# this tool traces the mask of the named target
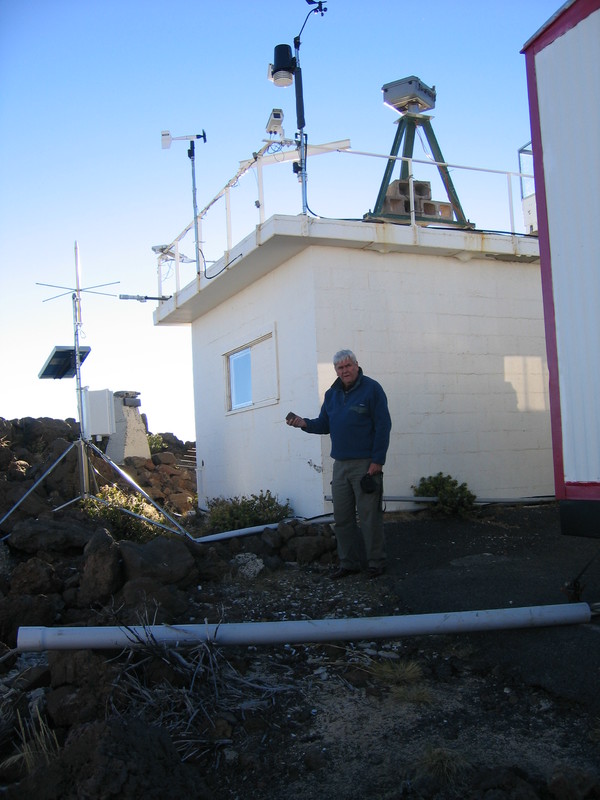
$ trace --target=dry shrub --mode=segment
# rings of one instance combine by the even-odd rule
[[[34,715],[29,719],[24,720],[18,710],[16,714],[18,742],[15,754],[6,759],[2,763],[2,768],[5,769],[14,765],[20,765],[28,775],[41,766],[48,766],[58,754],[60,749],[56,736],[42,717],[36,705]]]
[[[432,703],[431,693],[425,683],[423,677],[422,669],[418,661],[406,660],[394,662],[388,661],[375,663],[367,670],[377,682],[387,687],[394,698],[401,702],[423,705]]]
[[[224,723],[224,718],[265,710],[274,704],[276,695],[297,690],[291,679],[279,681],[264,675],[253,677],[242,675],[225,656],[220,648],[211,642],[203,642],[196,646],[176,649],[154,640],[147,630],[143,639],[138,637],[139,645],[128,653],[127,662],[115,684],[110,703],[110,712],[119,715],[135,716],[149,725],[163,727],[167,729],[183,761],[196,760],[209,756],[216,758],[224,746],[231,743],[229,726]]]
[[[441,787],[454,788],[460,783],[469,767],[468,761],[457,751],[439,746],[428,745],[421,756],[417,763],[415,776],[417,780],[429,780]]]

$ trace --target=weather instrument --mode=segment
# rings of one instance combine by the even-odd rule
[[[296,139],[298,150],[298,161],[293,163],[294,171],[298,176],[301,185],[302,197],[302,214],[308,214],[307,189],[307,137],[305,133],[305,122],[302,73],[300,62],[300,56],[301,36],[309,18],[312,14],[317,13],[323,16],[327,10],[324,0],[305,0],[312,7],[308,13],[298,35],[294,39],[294,56],[289,44],[280,44],[275,46],[273,63],[268,66],[268,77],[277,87],[286,87],[294,83],[295,91],[297,127]],[[267,126],[267,133],[273,120],[273,113]],[[274,113],[281,109],[274,109]]]
[[[72,449],[77,448],[80,480],[80,494],[54,510],[59,510],[75,502],[92,497],[99,502],[108,505],[105,499],[99,496],[97,484],[95,494],[90,492],[90,484],[93,478],[89,453],[95,453],[151,504],[173,525],[175,529],[141,516],[147,522],[175,533],[181,533],[187,536],[186,530],[163,509],[119,467],[101,450],[90,441],[85,425],[85,417],[83,407],[83,390],[81,380],[81,366],[92,348],[79,345],[82,326],[81,301],[82,292],[116,297],[116,295],[96,290],[120,283],[118,281],[82,288],[80,278],[79,246],[75,241],[75,287],[58,286],[53,284],[38,283],[38,285],[64,290],[60,294],[47,298],[44,302],[71,294],[73,307],[74,347],[55,346],[41,370],[38,377],[44,379],[76,378],[77,399],[79,420],[79,439],[72,443],[0,520],[0,526],[13,512],[43,481],[68,454]],[[119,508],[125,513],[140,517],[123,507]]]
[[[79,346],[82,327],[81,298],[82,292],[98,294],[115,297],[111,293],[95,291],[99,289],[118,284],[118,281],[81,288],[79,252],[78,245],[76,241],[74,245],[75,257],[75,287],[58,286],[53,284],[37,283],[37,285],[65,290],[59,294],[45,300],[43,302],[56,299],[70,293],[72,297],[73,311],[74,344],[72,348],[59,346],[55,347],[37,377],[58,379],[76,377],[76,385],[80,430],[82,439],[87,440],[83,410],[83,391],[81,381],[81,365],[89,353],[91,348]]]
[[[387,219],[391,221],[424,224],[441,223],[445,225],[463,228],[473,228],[474,224],[468,221],[464,213],[430,121],[431,117],[423,113],[435,108],[436,94],[435,86],[430,87],[417,77],[413,75],[385,84],[382,88],[384,104],[401,114],[389,158],[374,209],[365,215],[365,219]],[[415,136],[419,128],[423,130],[451,205],[432,202],[429,195],[421,201],[422,208],[415,210],[415,185],[409,172],[409,166],[412,162]],[[410,198],[404,197],[403,202],[411,207],[398,212],[389,208],[388,195],[393,171],[397,160],[401,160],[400,181]],[[449,216],[440,217],[439,212],[443,205]],[[402,157],[397,157],[403,142]],[[427,186],[418,187],[425,191]]]
[[[195,250],[196,272],[200,276],[200,249],[198,223],[197,194],[196,187],[195,154],[195,141],[201,139],[205,144],[207,140],[204,128],[201,134],[173,137],[168,130],[161,132],[161,145],[162,149],[169,149],[171,145],[172,141],[184,140],[189,141],[188,156],[191,162],[192,182],[193,208],[194,216]]]

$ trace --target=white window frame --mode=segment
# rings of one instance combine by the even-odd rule
[[[228,405],[230,410],[235,411],[245,408],[252,405],[252,372],[251,347],[245,347],[228,355],[227,363],[228,367],[228,387],[229,401]],[[248,399],[244,398],[236,402],[237,396],[241,391],[237,386],[237,372],[233,365],[238,361],[241,361],[243,356],[245,362],[248,358],[249,378],[249,389],[250,395]]]
[[[274,326],[268,332],[249,341],[242,345],[223,354],[225,371],[226,393],[226,414],[230,415],[279,403],[279,377],[276,331]],[[250,352],[250,367],[251,397],[249,401],[233,406],[234,387],[232,383],[233,376],[231,367],[232,359],[246,351]],[[265,363],[262,364],[263,373],[255,371],[257,349],[260,345],[271,341],[270,366],[273,372],[268,381],[269,387],[263,383]]]

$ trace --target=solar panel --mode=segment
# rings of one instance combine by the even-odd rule
[[[38,376],[41,379],[54,379],[71,378],[76,375],[76,361],[75,348],[71,346],[55,346],[53,350],[41,370]],[[80,364],[84,362],[91,349],[89,346],[83,346],[79,348]]]

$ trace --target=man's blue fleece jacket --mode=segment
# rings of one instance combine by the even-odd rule
[[[314,419],[305,419],[307,426],[304,430],[308,433],[321,434],[331,434],[331,457],[337,460],[369,459],[374,463],[384,465],[390,437],[391,423],[386,394],[380,384],[367,376],[360,369],[358,379],[350,390],[346,391],[339,377],[326,392],[319,416]]]

